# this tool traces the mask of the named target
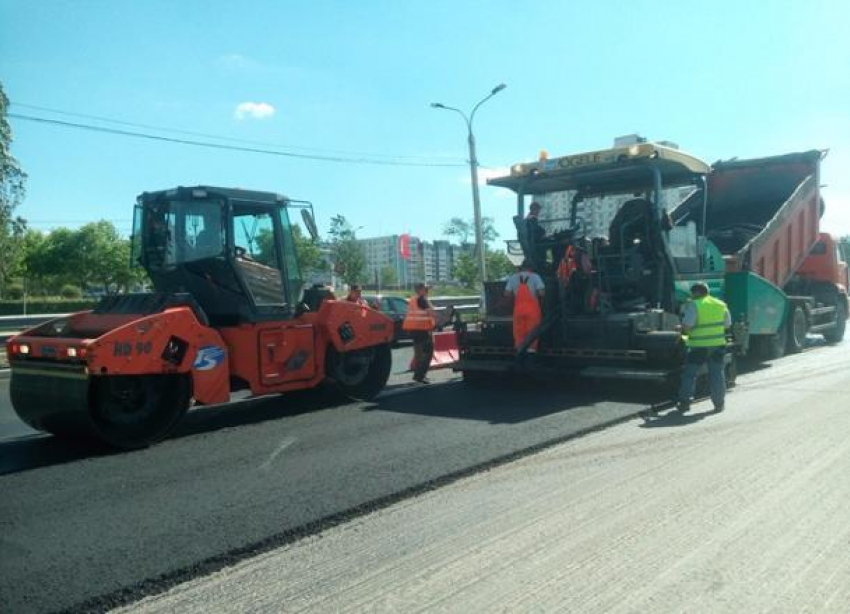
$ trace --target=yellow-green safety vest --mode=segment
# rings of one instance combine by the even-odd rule
[[[697,322],[690,330],[687,337],[687,346],[692,347],[721,347],[726,345],[725,327],[727,307],[725,302],[710,296],[693,300],[697,313]]]

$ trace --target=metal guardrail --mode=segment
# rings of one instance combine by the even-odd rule
[[[0,331],[11,330],[22,330],[42,323],[52,319],[69,315],[70,314],[60,313],[58,314],[40,314],[22,315],[0,316]]]
[[[69,314],[33,314],[25,315],[0,316],[0,344],[4,344],[7,340],[18,332],[38,325],[49,320],[68,315]]]
[[[480,297],[476,295],[470,295],[468,296],[453,296],[433,297],[429,297],[429,300],[436,306],[459,305],[464,305],[473,304],[477,305],[480,301]]]
[[[69,314],[40,314],[22,315],[0,316],[0,344],[4,342],[18,331],[25,330],[52,319],[70,315]],[[473,314],[479,309],[480,300],[478,296],[449,296],[445,297],[430,297],[431,302],[440,311],[452,306],[459,314]]]
[[[458,297],[429,297],[429,299],[435,307],[437,311],[441,311],[449,307],[453,307],[455,311],[461,314],[471,314],[476,313],[479,309],[481,299],[477,296],[460,296]]]

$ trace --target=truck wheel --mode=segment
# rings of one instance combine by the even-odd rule
[[[823,333],[823,336],[826,342],[832,344],[838,343],[842,341],[844,337],[846,326],[847,314],[845,306],[839,301],[836,306],[836,327]]]
[[[92,397],[90,403],[90,418],[96,437],[113,447],[123,449],[136,449],[145,447],[166,437],[183,417],[189,408],[191,397],[191,381],[187,375],[145,375],[141,376],[98,376],[92,384]]]
[[[371,400],[384,388],[389,377],[392,363],[392,355],[389,343],[373,347],[349,352],[339,352],[333,347],[329,347],[326,362],[327,375],[344,395],[355,400]]]
[[[785,352],[787,327],[782,326],[777,334],[771,335],[761,335],[753,336],[751,347],[752,351],[757,358],[762,361],[775,360],[783,357]]]
[[[786,335],[786,352],[790,354],[800,353],[804,348],[808,326],[804,310],[799,306],[795,307],[788,321],[788,329]]]

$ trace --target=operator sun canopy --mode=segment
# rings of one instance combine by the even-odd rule
[[[683,152],[653,143],[642,143],[624,147],[620,147],[518,164],[511,167],[510,175],[489,179],[487,184],[511,189],[518,194],[540,194],[572,190],[579,192],[586,196],[627,192],[653,188],[656,170],[661,176],[665,188],[693,184],[696,177],[708,175],[710,166],[697,158]]]

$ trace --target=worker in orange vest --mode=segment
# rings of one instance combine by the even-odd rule
[[[541,277],[533,271],[532,264],[528,259],[522,263],[521,270],[509,277],[506,283],[505,295],[513,298],[513,335],[515,348],[519,349],[533,329],[540,324],[542,317],[540,302],[545,293],[545,285]],[[538,340],[535,340],[528,348],[528,352],[536,352],[538,348]]]
[[[430,384],[426,377],[434,352],[433,333],[436,323],[435,315],[433,306],[428,299],[429,285],[420,282],[414,286],[415,294],[409,299],[407,312],[401,328],[410,333],[414,347],[414,355],[412,364],[414,381],[423,384]]]
[[[363,307],[367,307],[369,306],[366,300],[362,298],[362,289],[360,285],[355,284],[350,287],[349,293],[345,299],[347,302],[351,302]]]

